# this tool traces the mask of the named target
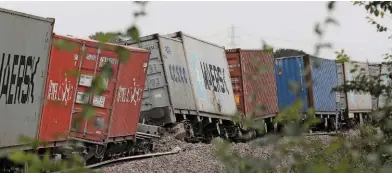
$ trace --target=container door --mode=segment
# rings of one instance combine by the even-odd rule
[[[78,70],[78,58],[80,54],[80,44],[77,44],[77,48],[71,51],[62,50],[54,46],[52,48],[50,59],[46,88],[45,93],[45,103],[43,107],[39,136],[40,140],[50,141],[54,141],[57,139],[54,137],[62,137],[67,134],[69,129],[72,110],[72,106],[74,99],[75,88],[77,77],[73,72]]]
[[[79,125],[79,129],[75,129],[74,123],[71,130],[71,134],[75,137],[96,141],[101,141],[104,139],[106,139],[110,112],[108,108],[111,106],[111,99],[113,94],[113,90],[115,85],[113,81],[104,80],[105,82],[106,92],[99,96],[89,96],[85,94],[91,86],[94,77],[100,73],[100,69],[105,61],[112,61],[106,57],[108,53],[104,51],[102,53],[98,48],[86,46],[86,54],[80,58],[79,66],[80,72],[79,80],[77,84],[77,88],[75,101],[74,106],[74,111],[72,119],[75,120],[80,117],[83,109],[84,103],[90,103],[95,110],[93,115],[87,121],[83,119]],[[113,75],[117,74],[117,68],[114,68]],[[118,61],[114,60],[115,64]]]
[[[244,100],[243,91],[242,77],[241,73],[240,58],[240,54],[237,52],[233,53],[227,53],[226,56],[227,58],[230,75],[233,88],[233,90],[235,101],[238,111],[242,113],[242,114],[246,114],[243,100]]]
[[[301,74],[305,71],[303,57],[289,57],[287,58],[275,59],[275,71],[277,87],[278,101],[278,105],[280,110],[284,109],[292,105],[297,99],[301,99],[304,103],[304,111],[308,109],[309,102],[308,97],[307,88],[305,84],[305,77]],[[297,93],[294,92],[293,83],[298,87]]]

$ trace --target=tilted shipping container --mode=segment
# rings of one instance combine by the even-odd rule
[[[338,81],[335,62],[336,61],[309,56],[294,56],[290,57],[279,58],[275,59],[275,72],[277,84],[278,98],[278,104],[280,109],[283,109],[293,104],[298,99],[302,99],[304,102],[304,107],[303,111],[306,111],[309,107],[313,107],[318,114],[335,114],[338,110],[337,97],[335,92],[332,92],[333,87],[337,86]],[[290,87],[294,81],[299,87],[297,95],[294,92],[293,88]],[[310,67],[310,75],[303,75],[308,67]],[[310,86],[306,86],[307,82]]]
[[[178,40],[154,34],[154,35],[147,36],[140,38],[140,45],[136,44],[132,40],[125,44],[127,44],[150,50],[149,64],[147,72],[146,83],[144,90],[142,107],[141,112],[141,120],[146,119],[152,121],[156,124],[161,124],[172,123],[176,121],[174,114],[196,114],[196,110],[189,73],[182,42]]]
[[[369,68],[370,76],[373,80],[377,81],[379,79],[381,71],[381,64],[369,64]],[[378,108],[378,97],[372,95],[372,109],[375,110]]]
[[[140,44],[134,41],[127,41],[125,44],[136,46],[150,50],[150,57],[147,75],[146,88],[144,89],[143,104],[141,115],[141,122],[145,119],[159,125],[176,122],[175,114],[186,115],[202,115],[209,116],[224,115],[219,117],[228,119],[228,116],[235,113],[235,106],[224,49],[222,48],[188,36],[176,33],[165,36],[155,34],[140,38]],[[202,62],[199,60],[207,60]],[[208,62],[213,61],[214,63]]]
[[[340,95],[340,108],[343,109],[348,109],[349,112],[370,112],[372,109],[372,98],[370,94],[368,93],[359,92],[355,92],[351,91],[352,92],[342,93]],[[343,64],[339,63],[338,65],[337,63],[338,71],[339,85],[343,84],[344,81],[348,82],[353,80],[361,74],[363,74],[369,77],[369,67],[367,63],[357,62],[346,62]],[[358,69],[354,72],[352,74],[352,70],[358,65]]]
[[[381,77],[380,75],[381,81],[380,80],[381,84],[382,85],[391,87],[392,85],[392,80],[389,76],[389,75],[392,71],[392,66],[385,63],[384,62],[381,66]],[[388,104],[387,101],[388,101],[387,98],[388,98],[386,94],[384,93],[380,95],[378,101],[378,108],[383,108],[387,106],[392,106],[392,102],[390,100]]]
[[[183,42],[184,50],[189,71],[192,86],[195,98],[196,107],[200,115],[204,115],[209,116],[218,115],[219,118],[228,119],[235,114],[237,110],[234,98],[233,90],[225,52],[224,48],[193,37],[180,32],[175,32],[166,36],[178,39]]]
[[[41,124],[41,128],[40,138],[45,140],[54,141],[53,134],[59,133],[63,133],[65,129],[70,128],[70,137],[75,138],[99,142],[106,142],[113,140],[117,137],[128,138],[134,138],[135,136],[139,117],[142,96],[145,80],[145,71],[147,67],[148,59],[148,51],[140,49],[128,47],[123,47],[130,53],[128,61],[124,63],[119,62],[115,48],[116,45],[110,44],[103,44],[100,49],[97,41],[69,36],[56,36],[56,39],[62,39],[69,42],[75,46],[75,50],[70,52],[64,52],[70,50],[61,50],[54,48],[52,54],[50,68],[54,72],[49,77],[46,98],[48,100],[57,100],[59,104],[49,104],[45,105],[43,113],[43,120]],[[106,63],[110,63],[113,68],[113,76],[109,79],[105,77],[105,91],[102,95],[88,96],[83,101],[82,97],[91,85],[94,77],[101,72],[101,67]],[[82,120],[80,127],[76,130],[69,120],[74,120],[79,117],[83,109],[83,104],[89,102],[95,107],[95,113],[88,121]],[[69,72],[78,71],[80,74],[76,81],[75,79],[68,80]],[[84,54],[82,50],[86,50]],[[54,111],[58,109],[62,111]]]
[[[265,118],[273,116],[279,112],[277,100],[277,94],[274,63],[274,59],[272,53],[268,53],[261,50],[228,49],[230,50],[226,50],[226,55],[230,72],[231,80],[237,108],[241,113],[247,116],[252,116],[253,114],[255,118]],[[262,69],[266,69],[266,71],[262,71]],[[261,109],[262,105],[265,109]]]
[[[44,18],[27,14],[0,8],[0,21],[2,24],[0,27],[0,52],[2,57],[0,71],[0,83],[1,87],[0,102],[0,147],[12,147],[20,144],[18,140],[21,135],[32,138],[37,138],[40,119],[43,102],[43,95],[47,72],[52,33],[54,24],[54,19]],[[1,154],[3,149],[0,149]]]

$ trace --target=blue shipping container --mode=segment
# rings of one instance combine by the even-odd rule
[[[332,92],[332,88],[338,85],[337,73],[337,69],[335,61],[331,60],[313,57],[309,58],[309,63],[311,66],[311,75],[312,85],[310,89],[306,87],[307,78],[301,74],[305,71],[305,62],[306,58],[303,56],[293,56],[291,57],[279,58],[275,60],[276,78],[277,83],[278,101],[279,108],[282,109],[293,104],[295,100],[299,98],[305,102],[304,109],[305,110],[309,107],[314,107],[317,112],[329,112],[333,113],[337,111],[338,105],[336,102],[336,93]],[[300,90],[299,96],[294,95],[290,86],[291,81],[299,84]]]
[[[312,57],[310,59],[311,71],[313,94],[313,98],[314,102],[313,106],[317,112],[336,112],[338,109],[338,104],[336,101],[336,92],[332,92],[332,89],[338,85],[338,81],[337,66],[335,60],[324,59],[320,58]]]

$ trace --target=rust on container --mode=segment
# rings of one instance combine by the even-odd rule
[[[39,133],[39,139],[52,142],[53,141],[66,139],[70,121],[77,77],[73,72],[77,70],[77,61],[80,54],[81,48],[77,42],[75,49],[70,51],[66,51],[62,50],[58,47],[52,45],[49,62],[48,71],[44,96],[44,103],[43,107]],[[57,41],[61,40],[72,41],[72,40],[56,35],[54,35],[53,40]]]
[[[78,72],[78,77],[70,78],[67,87],[72,89],[70,96],[66,97],[63,95],[47,95],[55,98],[70,99],[59,103],[64,105],[63,109],[55,113],[53,112],[60,109],[51,104],[46,105],[46,110],[41,128],[43,139],[52,139],[49,136],[56,132],[69,131],[69,136],[73,138],[99,142],[108,142],[115,137],[134,138],[135,136],[138,122],[142,96],[141,92],[144,87],[145,75],[145,71],[149,54],[147,50],[122,46],[125,50],[129,51],[129,59],[123,64],[120,63],[116,52],[116,45],[107,43],[100,46],[98,42],[92,40],[67,36],[56,36],[56,38],[62,38],[72,43],[77,49],[73,51],[65,50],[58,50],[53,47],[52,59],[57,60],[50,63],[49,81],[61,81],[64,77],[62,73],[65,71],[74,71]],[[91,95],[84,98],[83,97],[92,84],[94,78],[101,73],[102,67],[106,62],[112,65],[112,78],[103,78],[105,91],[100,95]],[[80,121],[79,128],[75,128],[74,121],[80,117],[84,108],[85,103],[90,103],[95,109],[93,114],[87,121],[83,119]],[[52,120],[58,116],[61,122]],[[48,86],[47,92],[52,91]],[[73,60],[68,60],[69,56]],[[61,123],[61,125],[56,124]]]
[[[274,71],[274,61],[272,53],[267,53],[262,50],[228,49],[230,50],[226,50],[226,55],[228,62],[229,69],[233,86],[234,97],[235,97],[237,107],[240,113],[247,116],[260,117],[268,117],[276,115],[278,111],[277,96],[276,85]],[[262,105],[265,109],[259,109]],[[265,68],[265,71],[261,70]]]

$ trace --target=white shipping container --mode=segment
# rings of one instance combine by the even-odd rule
[[[234,115],[237,109],[235,103],[231,80],[229,72],[228,65],[224,48],[195,38],[177,31],[176,33],[167,35],[168,37],[175,38],[182,40],[184,48],[188,67],[192,84],[197,109],[202,115],[203,113],[210,114],[222,115],[226,117]]]
[[[353,112],[360,112],[365,111],[363,112],[371,111],[372,109],[372,98],[370,94],[371,93],[355,92],[347,92],[347,99],[348,111]],[[368,78],[369,76],[369,67],[367,63],[357,62],[345,62],[344,65],[344,72],[346,82],[354,80],[355,78],[361,74],[365,74]],[[352,69],[355,69],[356,65],[358,67],[357,70],[352,73],[351,72]]]
[[[43,92],[45,84],[50,49],[54,22],[54,19],[44,18],[0,8],[0,37],[0,55],[2,58],[0,62],[0,132],[0,147],[11,147],[19,144],[18,139],[21,135],[33,138],[37,137],[41,113],[41,107],[43,104]]]

